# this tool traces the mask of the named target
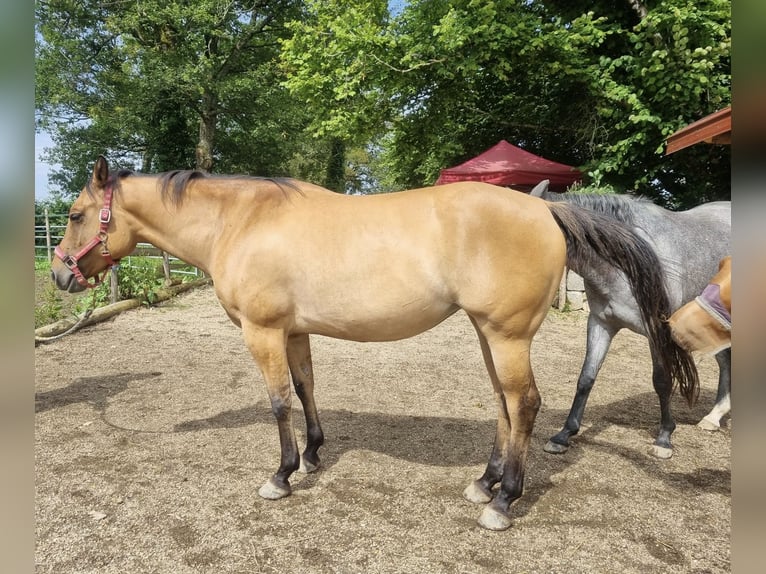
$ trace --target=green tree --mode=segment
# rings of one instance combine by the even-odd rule
[[[306,109],[281,87],[281,73],[275,62],[279,49],[278,40],[287,33],[284,23],[299,16],[301,2],[290,0],[244,2],[215,0],[181,1],[143,0],[107,3],[93,1],[43,0],[36,3],[36,103],[38,128],[50,131],[55,144],[47,159],[63,166],[51,179],[68,193],[77,193],[96,154],[107,152],[115,165],[152,171],[192,167],[204,170],[284,175],[305,134]]]
[[[288,76],[287,85],[312,105],[315,133],[335,136],[351,142],[381,141],[380,180],[387,185],[412,186],[433,183],[441,168],[464,160],[505,138],[535,153],[583,168],[597,183],[611,185],[621,191],[635,190],[677,207],[729,195],[729,148],[708,147],[664,158],[664,139],[676,129],[730,103],[730,2],[726,0],[660,0],[647,5],[637,0],[621,2],[436,0],[409,3],[395,18],[388,13],[386,1],[367,0],[350,6],[339,0],[312,0],[303,21],[292,23],[293,36],[283,42],[282,63]]]

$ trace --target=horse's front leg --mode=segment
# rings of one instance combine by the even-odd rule
[[[719,381],[716,402],[713,408],[698,424],[699,427],[706,430],[715,431],[720,429],[720,420],[730,412],[731,365],[731,348],[718,352],[715,357],[719,367]]]
[[[318,450],[325,440],[320,424],[314,397],[314,378],[310,347],[309,335],[295,335],[289,337],[287,343],[287,354],[290,371],[296,393],[302,403],[306,421],[307,437],[307,445],[301,458],[299,470],[306,473],[314,471],[319,467],[320,461],[318,454]]]
[[[259,490],[259,495],[264,498],[274,500],[288,496],[291,492],[289,477],[299,466],[299,454],[291,416],[291,392],[289,379],[285,332],[280,329],[269,329],[243,323],[242,327],[245,341],[261,371],[266,383],[273,413],[277,422],[281,448],[281,457],[279,469]]]
[[[608,328],[590,314],[588,319],[586,353],[583,365],[578,379],[576,391],[571,408],[563,428],[546,443],[544,451],[554,454],[560,454],[566,452],[569,447],[569,439],[579,432],[588,398],[610,346],[616,331]]]

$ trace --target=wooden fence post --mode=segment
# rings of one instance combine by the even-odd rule
[[[110,267],[110,284],[111,302],[116,303],[120,300],[118,280],[118,269],[114,267]]]
[[[44,218],[46,239],[46,243],[48,263],[51,264],[52,262],[51,237],[48,207],[46,207],[44,210]]]
[[[170,267],[169,254],[162,250],[163,269],[165,280],[165,285],[168,286],[172,284],[171,278]]]

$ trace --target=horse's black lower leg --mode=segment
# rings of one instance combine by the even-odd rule
[[[260,489],[259,493],[262,497],[272,499],[281,498],[290,494],[291,490],[289,478],[299,467],[300,459],[293,429],[290,404],[278,398],[272,398],[272,411],[277,421],[281,447],[280,466],[269,482]]]
[[[466,488],[463,494],[466,499],[475,503],[485,503],[492,499],[492,489],[501,479],[503,475],[504,460],[502,450],[502,439],[498,433],[485,471],[482,476]]]
[[[544,447],[544,450],[549,453],[558,454],[565,452],[569,446],[569,439],[579,432],[586,404],[595,381],[595,377],[586,375],[583,372],[578,380],[576,393],[569,413],[562,430],[552,437]]]
[[[305,449],[302,456],[303,458],[304,470],[309,471],[318,467],[320,463],[318,452],[319,447],[324,443],[324,435],[318,417],[313,397],[313,393],[308,393],[305,383],[294,379],[294,386],[297,395],[302,404],[306,420],[306,424],[307,440]]]
[[[261,371],[265,380],[271,404],[272,411],[277,423],[281,449],[280,464],[276,473],[259,489],[258,494],[264,498],[274,500],[287,496],[291,493],[289,478],[299,466],[300,458],[292,422],[291,394],[289,376],[289,364],[285,346],[284,332],[277,329],[269,329],[243,321],[242,328],[245,341]]]
[[[671,405],[672,381],[665,371],[660,366],[657,361],[653,360],[653,383],[654,389],[659,399],[661,415],[660,428],[658,435],[654,443],[653,454],[659,458],[670,458],[672,451],[671,436],[676,426],[671,410]]]
[[[302,405],[306,421],[307,438],[306,447],[302,456],[300,469],[305,472],[310,472],[318,468],[320,461],[318,454],[318,449],[324,442],[324,435],[322,431],[314,398],[314,385],[313,366],[311,357],[309,336],[305,335],[292,336],[288,339],[287,352],[290,371],[296,393]]]
[[[719,380],[716,399],[716,404],[720,404],[725,399],[730,396],[731,386],[731,348],[718,352],[715,357],[719,367]]]
[[[540,396],[533,382],[526,396],[520,397],[514,401],[516,405],[509,405],[509,410],[513,409],[515,413],[510,420],[511,431],[503,460],[502,476],[500,482],[500,487],[484,510],[479,520],[479,524],[485,528],[493,530],[503,530],[509,527],[511,523],[509,512],[510,505],[521,496],[523,492],[527,451],[534,423],[540,404]]]
[[[578,433],[580,429],[586,405],[597,376],[615,333],[594,319],[592,314],[588,320],[586,356],[578,379],[576,391],[568,416],[562,430],[551,438],[544,447],[545,451],[554,454],[559,454],[567,451],[569,446],[569,439]]]
[[[525,457],[523,453],[516,453],[510,456],[504,467],[500,488],[482,514],[479,521],[480,525],[491,530],[502,530],[510,526],[510,519],[508,515],[510,506],[516,499],[520,498],[523,492],[525,468]]]
[[[712,409],[697,425],[706,430],[719,430],[722,418],[730,413],[731,367],[731,348],[718,352],[715,357],[719,367],[719,378],[718,387],[715,405]]]
[[[504,471],[505,453],[508,447],[508,441],[511,429],[509,416],[502,395],[498,395],[498,416],[496,433],[492,451],[485,471],[481,477],[473,482],[464,490],[463,495],[466,500],[478,504],[489,502],[492,498],[492,488],[501,480]]]
[[[463,495],[466,500],[479,504],[488,502],[492,497],[492,489],[502,478],[504,462],[504,453],[507,447],[507,443],[510,432],[510,425],[508,413],[504,401],[500,383],[497,374],[491,349],[485,336],[475,319],[471,317],[472,322],[476,330],[486,367],[495,391],[495,395],[498,405],[498,415],[496,431],[493,447],[486,469],[482,476],[473,482],[464,490]]]

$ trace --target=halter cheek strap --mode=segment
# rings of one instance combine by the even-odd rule
[[[62,262],[74,275],[77,282],[81,285],[87,288],[93,288],[99,285],[105,277],[108,270],[118,264],[112,257],[107,247],[107,241],[108,237],[107,232],[108,225],[111,220],[111,207],[113,192],[111,181],[106,187],[104,191],[104,204],[99,213],[99,220],[100,224],[98,234],[88,241],[76,254],[72,255],[67,254],[61,249],[60,245],[56,246],[54,253]],[[100,244],[101,246],[101,255],[106,261],[108,266],[101,276],[96,275],[93,283],[89,282],[85,277],[79,267],[78,262],[94,248]]]
[[[731,331],[731,314],[725,307],[722,302],[720,296],[720,286],[712,283],[707,285],[703,291],[695,300],[701,307],[727,330]]]

